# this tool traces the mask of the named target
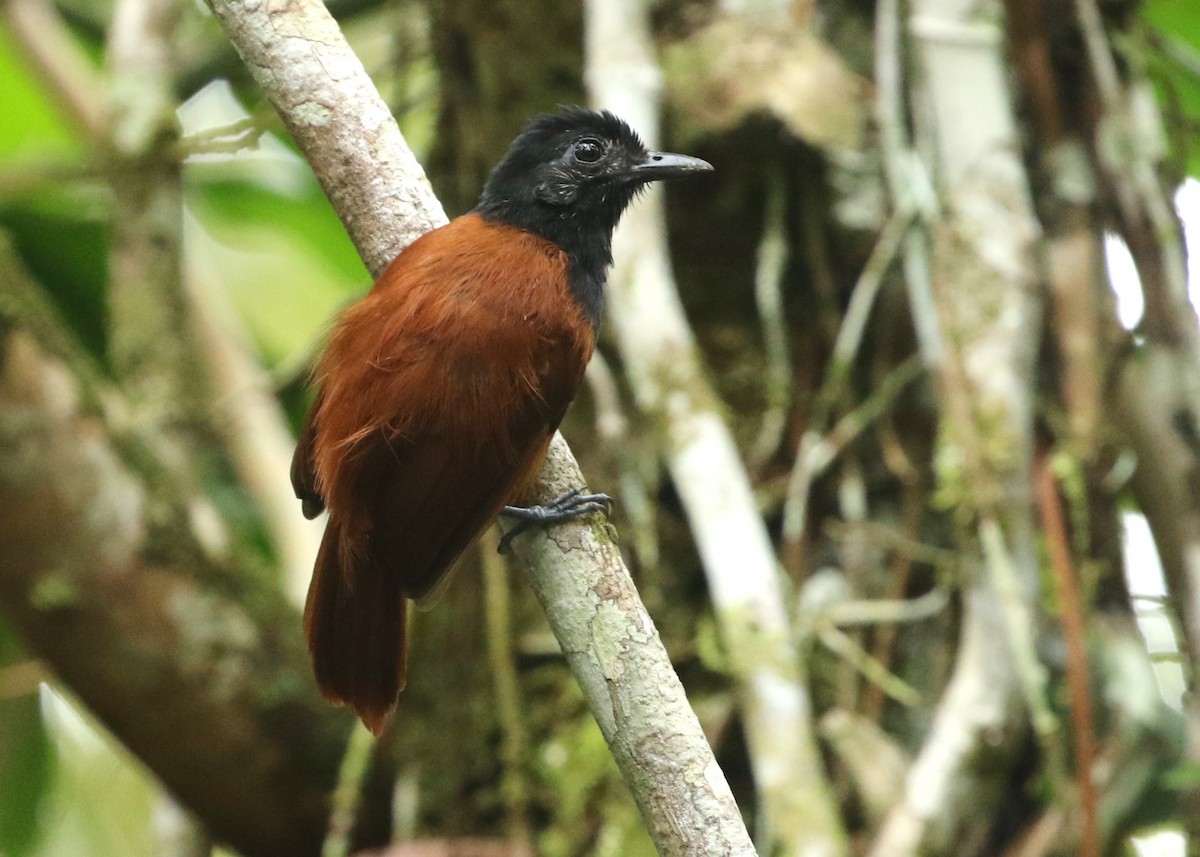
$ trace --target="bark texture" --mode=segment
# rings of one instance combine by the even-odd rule
[[[754,852],[728,787],[649,618],[610,539],[578,522],[555,528],[550,536],[520,539],[521,553],[528,561],[538,589],[552,593],[554,581],[587,581],[588,590],[605,594],[600,605],[587,596],[542,598],[572,667],[589,670],[579,677],[590,706],[604,731],[659,850],[667,855],[705,853],[716,843],[717,853],[750,854]],[[291,2],[265,9],[212,0],[213,9],[301,147],[369,267],[376,274],[391,257],[427,228],[443,223],[446,217],[394,124],[377,116],[384,108],[371,83],[323,7],[313,2]],[[560,435],[550,449],[537,492],[546,500],[586,483]],[[587,541],[609,543],[602,562],[578,551],[563,563],[561,546]],[[591,645],[562,634],[596,623],[601,616],[605,622]],[[652,696],[644,683],[626,690],[621,679],[640,681],[651,675],[657,684]],[[370,147],[345,134],[364,134],[374,141]],[[635,657],[639,669],[627,669],[620,656]],[[615,612],[605,608],[603,601],[621,606]],[[400,212],[390,201],[405,200]],[[597,684],[596,665],[606,681]],[[391,248],[391,255],[380,257],[382,248]],[[669,725],[659,718],[669,713]]]

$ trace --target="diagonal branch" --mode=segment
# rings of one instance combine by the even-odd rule
[[[249,856],[317,855],[347,716],[326,706],[302,677],[307,668],[299,636],[292,629],[299,620],[267,582],[216,567],[183,528],[163,526],[143,477],[122,461],[108,426],[80,409],[75,379],[60,361],[47,356],[15,319],[6,316],[0,348],[0,592],[5,617],[39,656],[218,836]],[[199,584],[220,577],[224,590]]]
[[[756,785],[772,852],[788,855],[838,855],[848,853],[845,831],[816,746],[811,702],[793,628],[785,608],[782,576],[764,523],[756,507],[748,477],[705,372],[671,274],[661,193],[651,190],[642,204],[632,207],[614,238],[615,269],[608,293],[618,341],[638,403],[662,429],[665,458],[684,506],[703,564],[716,616],[742,697],[742,712]],[[658,139],[660,73],[652,46],[649,3],[644,0],[593,0],[584,6],[589,89],[594,102],[631,118],[653,147]]]
[[[661,854],[753,854],[753,849],[724,777],[716,763],[667,656],[607,530],[575,523],[555,528],[550,537],[522,539],[515,544],[517,555],[529,565],[533,585]],[[376,273],[418,235],[444,222],[446,217],[380,97],[323,5],[315,0],[272,0],[259,4],[211,0],[212,9],[308,160],[371,272]],[[539,492],[546,498],[585,483],[564,441],[557,436],[543,468]]]

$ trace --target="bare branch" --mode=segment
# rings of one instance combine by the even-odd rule
[[[1098,797],[1093,775],[1096,753],[1096,739],[1089,685],[1090,675],[1087,658],[1084,619],[1076,573],[1070,554],[1069,540],[1053,475],[1048,462],[1044,458],[1037,466],[1037,497],[1057,582],[1059,603],[1068,650],[1068,681],[1072,712],[1076,781],[1083,818],[1079,857],[1100,857],[1102,850],[1098,825]]]
[[[754,853],[731,794],[651,622],[606,531],[576,524],[557,527],[545,537],[525,536],[515,542],[515,552],[530,566],[532,583],[658,847],[663,855]],[[416,237],[446,218],[381,99],[323,5],[315,0],[272,0],[260,5],[211,0],[213,11],[301,147],[373,274]],[[549,498],[585,483],[562,437],[556,437],[541,473],[539,493]]]
[[[789,855],[837,855],[847,853],[845,831],[827,782],[813,734],[811,707],[792,628],[785,610],[780,571],[743,466],[705,374],[675,288],[667,254],[661,193],[653,191],[629,211],[614,240],[615,267],[608,292],[619,345],[639,405],[662,426],[667,461],[701,555],[718,623],[739,682],[752,765],[773,851]],[[658,141],[660,76],[650,34],[649,4],[641,0],[593,0],[585,5],[587,75],[592,101],[628,118],[653,147]]]
[[[756,254],[755,277],[755,299],[760,321],[767,366],[764,375],[764,390],[767,408],[752,453],[753,463],[761,466],[774,454],[783,438],[791,400],[792,370],[788,343],[782,283],[788,258],[788,245],[785,220],[786,188],[781,167],[775,166],[768,174],[763,220],[763,232]]]
[[[895,210],[913,210],[928,218],[934,199],[928,174],[910,143],[904,119],[900,9],[900,0],[880,0],[876,8],[874,41],[875,55],[875,118],[878,129],[885,177]],[[942,358],[941,334],[932,295],[928,241],[928,236],[922,231],[910,228],[905,237],[902,260],[909,305],[923,362],[931,372],[936,370]],[[922,203],[922,188],[930,188],[929,204]]]
[[[532,565],[532,584],[618,764],[633,791],[656,846],[662,855],[755,854],[723,776],[698,726],[652,622],[641,603],[610,535],[593,530],[571,531],[555,527],[544,542],[521,539],[514,543],[516,553]],[[561,438],[556,438],[557,454],[550,457],[542,475],[549,493],[562,493],[577,485],[577,471]]]

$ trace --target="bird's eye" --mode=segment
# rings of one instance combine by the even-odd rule
[[[604,151],[602,144],[597,140],[593,138],[586,138],[577,142],[573,149],[573,154],[575,159],[580,162],[590,164],[599,161],[603,155]]]

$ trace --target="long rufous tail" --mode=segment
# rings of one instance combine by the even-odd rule
[[[352,575],[344,567],[338,526],[330,520],[316,562],[306,602],[304,625],[317,683],[324,697],[352,707],[372,734],[380,734],[406,682],[406,600],[387,573],[358,561]]]

